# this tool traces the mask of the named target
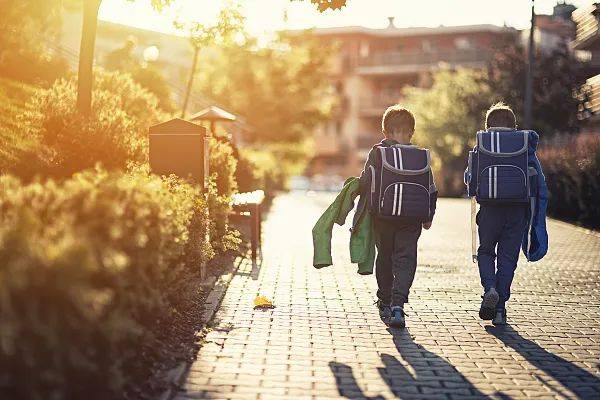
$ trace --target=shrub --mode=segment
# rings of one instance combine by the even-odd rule
[[[129,161],[142,162],[147,158],[147,128],[158,119],[156,98],[131,80],[129,76],[114,72],[105,72],[100,70],[96,72],[91,115],[87,117],[80,115],[76,108],[76,79],[59,80],[50,89],[41,89],[33,96],[27,106],[27,111],[20,118],[24,134],[35,139],[40,144],[24,156],[18,164],[11,168],[12,172],[27,179],[38,173],[52,177],[68,177],[78,171],[92,167],[99,162],[107,169],[123,169]]]
[[[209,189],[208,203],[210,216],[210,235],[213,248],[219,253],[223,253],[229,250],[235,250],[240,242],[238,233],[229,227],[229,215],[231,212],[231,196],[237,192],[237,185],[235,177],[237,162],[233,155],[233,150],[231,145],[225,141],[214,138],[210,138],[210,148],[209,169],[211,177],[211,186]]]
[[[168,320],[177,311],[173,302],[183,275],[193,272],[193,268],[212,256],[212,250],[206,240],[206,206],[197,189],[174,178],[160,179],[139,170],[128,174],[110,173],[103,171],[85,171],[59,184],[51,180],[25,185],[10,176],[0,177],[0,288],[0,392],[3,398],[74,398],[101,399],[121,397],[125,385],[139,369],[141,347],[147,348],[159,320]]]
[[[288,179],[295,171],[295,162],[291,161],[287,164],[281,161],[282,156],[278,158],[272,149],[255,149],[249,148],[240,150],[240,159],[244,160],[243,163],[245,169],[245,174],[252,176],[249,180],[243,176],[240,177],[240,182],[247,180],[256,187],[251,190],[260,189],[264,190],[268,195],[272,195],[276,191],[284,188]]]
[[[559,138],[552,143],[546,144],[538,152],[545,174],[549,192],[548,211],[550,215],[563,219],[570,220],[595,229],[600,228],[600,209],[597,205],[600,197],[600,135],[581,135],[570,139]]]

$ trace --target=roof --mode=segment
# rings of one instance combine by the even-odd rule
[[[489,24],[481,24],[477,25],[448,26],[430,27],[415,27],[401,28],[391,27],[380,29],[376,29],[359,26],[331,27],[325,28],[315,28],[312,30],[315,35],[322,36],[333,36],[342,35],[361,34],[369,36],[382,37],[397,37],[427,35],[453,34],[485,32],[501,33],[514,31],[514,28]]]
[[[216,106],[210,106],[193,115],[188,119],[191,121],[234,121],[238,118],[236,116]]]

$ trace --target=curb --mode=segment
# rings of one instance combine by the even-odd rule
[[[201,284],[204,288],[213,287],[206,299],[204,304],[202,316],[200,321],[205,329],[216,313],[223,299],[231,281],[241,263],[236,258],[220,277],[210,277]],[[169,387],[157,398],[160,400],[169,400],[173,399],[183,383],[188,372],[191,362],[184,361],[172,369],[167,372],[167,380]]]

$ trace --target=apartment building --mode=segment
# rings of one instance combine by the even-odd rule
[[[600,133],[600,3],[594,3],[587,7],[582,7],[573,12],[573,19],[577,26],[576,35],[572,45],[574,49],[585,54],[584,58],[588,61],[587,78],[587,84],[589,91],[589,97],[585,105],[584,110],[580,110],[579,118],[584,121],[585,130],[591,132]]]
[[[511,28],[492,25],[478,25],[426,28],[396,28],[391,17],[389,25],[386,29],[372,29],[356,26],[314,29],[314,34],[325,42],[336,43],[338,51],[332,59],[331,80],[339,99],[339,105],[330,121],[318,129],[315,136],[316,154],[308,172],[347,175],[359,173],[369,148],[381,138],[381,115],[388,106],[402,102],[402,90],[408,86],[426,87],[432,84],[432,73],[442,68],[466,67],[471,68],[484,68],[491,57],[494,44],[506,39],[518,40],[517,31]]]

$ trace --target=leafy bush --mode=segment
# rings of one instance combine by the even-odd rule
[[[92,167],[99,162],[107,169],[123,169],[129,161],[142,162],[147,158],[147,128],[158,119],[156,98],[131,80],[129,76],[114,72],[97,71],[95,75],[95,83],[93,95],[92,113],[88,118],[79,114],[76,108],[76,79],[59,80],[50,89],[41,89],[33,95],[20,121],[25,135],[36,140],[39,144],[21,159],[10,171],[26,179],[38,173],[53,177],[70,177],[73,173]]]
[[[69,66],[67,60],[63,58],[52,56],[44,51],[38,52],[37,50],[18,48],[20,49],[13,49],[5,50],[0,58],[0,76],[24,82],[46,86],[51,84],[57,79],[66,76],[69,70]]]
[[[251,190],[259,189],[264,190],[269,196],[273,195],[276,191],[284,189],[289,178],[300,171],[305,162],[292,158],[288,152],[279,152],[276,146],[269,146],[263,149],[247,148],[240,150],[240,159],[245,161],[242,162],[246,177],[242,174],[238,180],[240,185],[244,184],[248,185],[252,185]],[[284,159],[288,156],[290,156],[289,160]]]
[[[212,256],[212,249],[206,241],[206,206],[197,189],[176,179],[161,179],[138,170],[127,175],[102,171],[85,171],[59,184],[51,180],[25,185],[10,176],[0,177],[0,288],[0,398],[73,398],[101,399],[121,397],[125,385],[139,369],[140,349],[148,344],[159,321],[169,320],[177,310],[173,303],[185,275]]]
[[[600,197],[600,135],[581,135],[570,139],[559,138],[552,143],[543,145],[538,152],[545,174],[549,192],[548,213],[555,217],[572,221],[596,229],[600,229],[600,209],[597,204]]]
[[[239,236],[234,230],[229,227],[229,215],[231,212],[231,196],[238,191],[235,176],[237,161],[233,155],[233,150],[231,145],[225,141],[214,138],[210,138],[210,147],[209,168],[211,179],[211,185],[209,189],[208,203],[210,218],[210,235],[213,248],[219,253],[232,249],[236,249],[240,241]]]
[[[25,105],[35,91],[35,87],[8,79],[0,78],[0,174],[6,171],[20,159],[22,153],[33,145],[33,141],[23,135],[21,129],[21,125],[17,120],[17,116],[21,114],[25,111]]]

